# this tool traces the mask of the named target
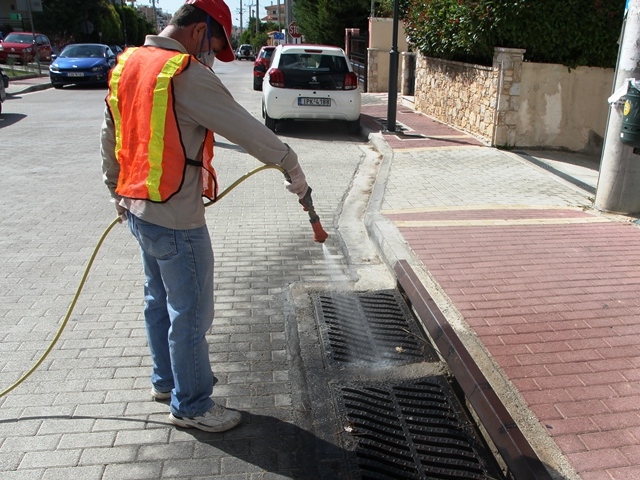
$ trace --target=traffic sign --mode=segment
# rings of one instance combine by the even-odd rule
[[[284,33],[280,32],[276,32],[275,34],[274,32],[273,38],[276,40],[284,40],[285,36],[284,37]]]
[[[294,38],[299,38],[302,36],[298,29],[297,23],[294,21],[289,24],[288,29],[289,35]]]

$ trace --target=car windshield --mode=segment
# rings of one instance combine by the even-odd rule
[[[318,54],[312,53],[290,53],[281,55],[280,62],[280,68],[284,70],[313,71],[318,73],[322,72],[333,73],[341,73],[345,74],[349,72],[347,64],[344,57],[340,56]]]
[[[267,59],[271,58],[275,49],[270,49],[266,50],[263,50],[262,55],[261,53],[261,58]]]
[[[5,37],[4,42],[9,43],[13,43],[32,44],[34,39],[33,35],[29,34],[22,34],[10,33]]]
[[[97,58],[104,57],[104,48],[98,45],[70,45],[65,48],[60,55],[60,57],[67,58]]]

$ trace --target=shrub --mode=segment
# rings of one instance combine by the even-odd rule
[[[491,65],[494,47],[526,48],[525,60],[538,62],[561,63],[572,67],[583,66],[615,67],[625,4],[625,0],[400,0],[409,39],[415,49],[428,56]]]

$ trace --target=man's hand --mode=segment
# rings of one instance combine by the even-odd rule
[[[294,168],[287,172],[290,178],[290,182],[285,180],[285,185],[288,191],[297,195],[298,195],[299,199],[303,199],[305,197],[308,187],[305,176],[300,166],[296,165]]]
[[[127,209],[126,209],[117,203],[115,203],[115,207],[117,212],[118,217],[120,218],[121,222],[125,222],[127,220],[127,216],[126,215]]]

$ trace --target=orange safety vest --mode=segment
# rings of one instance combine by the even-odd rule
[[[115,151],[120,170],[116,192],[123,197],[148,200],[161,203],[168,200],[181,189],[187,164],[202,166],[202,195],[214,201],[218,193],[218,185],[215,171],[211,164],[213,157],[213,132],[207,130],[203,140],[202,161],[188,160],[182,141],[176,115],[173,87],[173,78],[189,67],[192,56],[156,47],[145,46],[138,48],[128,48],[119,58],[118,63],[110,74],[109,91],[106,100],[115,128],[116,144]]]

